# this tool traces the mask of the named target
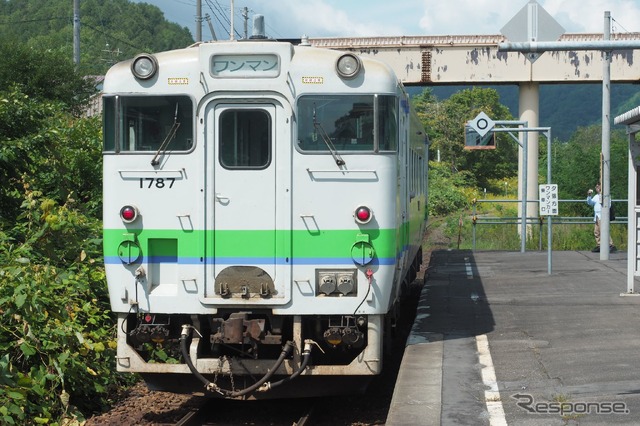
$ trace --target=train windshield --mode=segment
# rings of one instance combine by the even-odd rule
[[[309,95],[300,97],[298,101],[298,146],[302,151],[321,152],[330,152],[332,147],[341,152],[348,151],[395,151],[397,147],[398,134],[397,127],[397,107],[396,96],[371,95]],[[323,142],[322,133],[326,133],[332,144]]]
[[[104,98],[104,150],[117,152],[164,151],[187,151],[191,149],[193,144],[193,102],[188,96],[113,96]]]

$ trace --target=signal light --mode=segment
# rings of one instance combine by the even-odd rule
[[[136,219],[138,215],[138,211],[136,207],[130,205],[126,205],[120,209],[120,216],[123,222],[128,223],[132,223]]]
[[[334,347],[342,343],[342,335],[340,329],[335,327],[331,327],[325,331],[323,335],[325,342]]]
[[[360,206],[356,208],[354,215],[356,222],[363,224],[369,223],[373,216],[371,209],[365,206]]]

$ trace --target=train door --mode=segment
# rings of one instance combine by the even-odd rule
[[[290,129],[288,115],[280,103],[218,103],[209,106],[207,113],[207,227],[208,275],[205,299],[215,298],[217,303],[246,301],[252,304],[273,304],[286,303],[290,296],[290,254],[289,230],[290,202]]]

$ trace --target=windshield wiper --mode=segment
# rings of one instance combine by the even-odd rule
[[[316,110],[314,104],[313,115],[313,122],[314,130],[319,131],[321,137],[331,154],[333,158],[338,166],[342,166],[346,164],[342,157],[338,153],[326,132],[320,123],[316,120]]]
[[[151,161],[151,165],[155,166],[159,164],[159,156],[164,154],[166,151],[170,142],[175,136],[180,124],[177,120],[178,110],[178,104],[176,101],[176,106],[175,111],[174,120],[173,124],[165,138],[158,149],[155,155]]]

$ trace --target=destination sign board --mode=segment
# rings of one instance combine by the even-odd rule
[[[274,54],[268,54],[230,55],[224,54],[222,55],[212,55],[211,60],[211,73],[214,77],[227,78],[262,77],[276,77],[280,74],[278,56]]]

